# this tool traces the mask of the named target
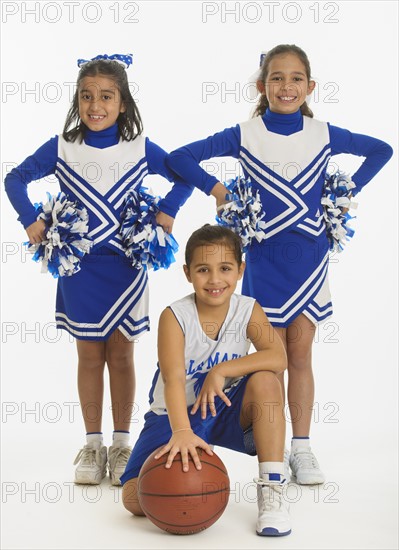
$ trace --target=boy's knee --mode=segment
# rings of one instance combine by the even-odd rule
[[[138,502],[133,502],[125,501],[125,499],[123,499],[123,503],[125,508],[132,514],[136,516],[145,516],[145,515]]]
[[[131,513],[136,516],[145,516],[145,515],[140,505],[138,500],[137,489],[137,477],[126,482],[123,487],[122,492],[122,501],[125,508]]]
[[[251,376],[252,386],[252,392],[254,396],[268,400],[278,401],[282,398],[282,394],[281,383],[276,374],[269,371],[260,371]]]
[[[253,374],[252,374],[247,384],[247,390],[249,390],[253,396],[259,396],[263,398],[268,395],[272,395],[280,398],[281,390],[281,385],[279,380],[275,374],[269,371],[259,371]]]

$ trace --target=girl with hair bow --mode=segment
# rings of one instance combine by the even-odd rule
[[[88,236],[92,242],[91,252],[82,258],[79,270],[68,276],[58,277],[56,308],[56,326],[76,338],[78,357],[78,389],[86,433],[86,443],[76,457],[75,483],[99,484],[109,470],[112,484],[117,485],[130,455],[129,434],[135,389],[133,354],[134,340],[149,329],[148,278],[146,269],[140,266],[133,267],[126,255],[121,232],[121,217],[127,192],[139,189],[146,174],[158,174],[172,182],[174,177],[166,164],[167,153],[143,135],[143,127],[139,111],[129,89],[126,70],[132,62],[132,54],[97,55],[91,60],[80,59],[77,86],[62,134],[52,138],[8,174],[5,181],[6,191],[28,235],[31,246],[45,240],[46,224],[28,198],[27,184],[51,174],[56,174],[62,192],[72,201],[81,204],[88,213]],[[158,203],[156,222],[169,234],[178,211],[192,191],[186,184],[176,182],[170,192]],[[112,446],[108,449],[103,445],[102,426],[103,382],[105,364],[109,372],[114,429]]]

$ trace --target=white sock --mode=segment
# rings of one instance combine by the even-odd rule
[[[114,431],[113,434],[113,440],[112,445],[114,446],[121,447],[125,447],[129,446],[130,434],[129,432],[119,431]]]
[[[283,478],[285,477],[284,462],[260,462],[259,465],[259,477],[263,479],[269,479],[268,473],[269,474],[280,474]]]
[[[293,451],[299,448],[300,447],[305,447],[307,448],[311,446],[310,443],[310,438],[308,437],[301,437],[299,438],[293,437],[291,443],[291,448]]]
[[[101,433],[87,433],[86,436],[86,440],[87,444],[94,448],[99,449],[102,447],[103,443],[103,434]]]

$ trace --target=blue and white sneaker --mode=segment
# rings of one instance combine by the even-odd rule
[[[264,478],[256,478],[253,480],[257,483],[258,501],[258,519],[256,525],[256,533],[260,536],[285,536],[291,534],[291,525],[289,513],[289,506],[284,500],[283,492],[286,481],[282,475],[270,473],[265,475]]]

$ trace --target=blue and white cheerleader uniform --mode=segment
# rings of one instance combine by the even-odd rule
[[[226,378],[224,391],[232,404],[229,408],[219,396],[215,397],[216,416],[207,415],[206,419],[202,420],[200,408],[193,416],[189,413],[211,368],[219,363],[236,359],[247,355],[250,345],[246,332],[253,310],[255,302],[253,298],[232,294],[228,312],[215,341],[204,333],[198,315],[194,294],[190,294],[169,306],[176,318],[184,335],[184,352],[186,375],[186,400],[191,427],[194,433],[210,444],[216,445],[252,455],[256,454],[251,429],[245,432],[241,429],[240,420],[241,408],[248,376]],[[164,384],[158,365],[149,394],[150,409],[145,416],[145,425],[134,447],[124,473],[121,477],[122,484],[131,479],[137,477],[143,463],[152,452],[169,441],[172,434],[164,397]]]
[[[91,252],[83,257],[80,271],[69,277],[59,277],[58,282],[56,304],[56,317],[57,327],[65,330],[78,339],[99,341],[106,340],[117,328],[131,341],[144,331],[149,330],[148,303],[148,277],[145,269],[134,269],[125,255],[120,235],[120,216],[126,192],[132,188],[139,188],[147,174],[159,174],[171,181],[172,175],[165,162],[166,152],[140,134],[132,141],[122,141],[119,137],[118,126],[114,126],[98,132],[87,130],[83,142],[67,142],[61,135],[51,139],[7,175],[5,182],[7,193],[25,228],[36,221],[37,214],[27,195],[27,183],[55,173],[62,190],[72,202],[77,200],[87,209],[89,217],[89,235],[93,241]],[[174,217],[181,206],[192,192],[192,188],[182,183],[176,183],[159,205],[161,210]]]
[[[352,177],[356,187],[353,194],[357,194],[372,178],[392,156],[392,149],[388,144],[371,137],[354,133],[302,115],[300,111],[292,114],[280,114],[272,112],[268,109],[265,114],[242,123],[202,140],[180,148],[170,154],[168,160],[169,167],[184,179],[209,194],[218,180],[204,171],[197,163],[213,157],[230,156],[239,159],[245,178],[250,178],[261,199],[265,211],[266,239],[259,243],[254,239],[246,255],[246,266],[241,293],[255,298],[261,305],[272,324],[277,327],[286,327],[302,313],[315,324],[326,320],[333,313],[328,281],[328,268],[329,248],[321,202],[327,164],[332,156],[342,153],[347,153],[366,157],[365,161]]]

